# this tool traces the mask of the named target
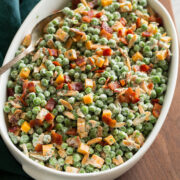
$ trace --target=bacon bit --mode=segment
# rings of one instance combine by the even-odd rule
[[[34,82],[29,82],[28,85],[28,87],[27,87],[30,93],[31,92],[36,92],[35,86]]]
[[[18,135],[20,131],[20,127],[16,126],[12,126],[14,127],[8,127],[8,131],[14,133],[16,135]]]
[[[95,11],[92,10],[88,11],[88,16],[92,18],[93,16],[94,18],[94,12]]]
[[[121,23],[124,27],[127,23],[126,19],[122,17],[120,20]]]
[[[157,119],[159,117],[162,107],[160,104],[156,103],[155,103],[153,107],[152,113]]]
[[[102,73],[106,70],[102,69],[98,69],[100,70],[96,70],[95,73]]]
[[[102,141],[97,144],[100,144],[102,146],[108,145],[108,143],[106,141],[102,140]]]
[[[59,84],[56,88],[58,90],[63,88],[64,84],[65,83],[63,83]]]
[[[50,113],[48,113],[47,115],[46,113],[45,119],[47,122],[51,124],[54,119],[54,115]]]
[[[31,128],[33,128],[35,126],[42,126],[43,125],[43,121],[38,119],[34,119],[36,120],[31,120],[30,123]]]
[[[64,79],[65,83],[71,82],[71,79],[69,75],[64,75]]]
[[[48,47],[48,51],[50,56],[54,56],[57,57],[58,55],[58,50],[56,49],[49,49]]]
[[[71,90],[72,90],[72,87],[70,83],[68,81],[67,85],[68,83],[68,89]]]
[[[75,60],[76,64],[81,67],[82,66],[86,64],[86,62],[84,58],[77,58],[79,59]]]
[[[80,145],[81,141],[79,136],[75,136],[77,137],[68,138],[66,141],[69,146],[74,147],[76,148]]]
[[[66,132],[67,135],[71,135],[76,136],[77,134],[77,130],[75,128],[71,128],[67,131]]]
[[[120,83],[123,88],[126,84],[126,81],[124,80],[120,80]]]
[[[156,22],[160,24],[158,25],[163,25],[163,21],[162,18],[154,16],[155,15],[153,15],[149,17],[149,22]]]
[[[118,32],[118,37],[122,37],[123,36],[123,32],[121,28]]]
[[[147,87],[148,87],[148,89],[152,90],[154,86],[154,84],[153,83],[149,83]]]
[[[95,15],[98,19],[99,18],[103,15],[103,12],[100,12]]]
[[[7,92],[8,98],[10,96],[14,96],[14,89],[12,88],[7,88]]]
[[[119,82],[115,81],[117,82],[112,82],[108,84],[108,87],[113,91],[118,88],[120,88],[120,86]]]
[[[126,35],[130,34],[134,34],[133,30],[132,29],[128,29],[126,32]]]
[[[73,0],[72,3],[72,8],[75,9],[76,9],[78,5],[81,1],[82,0]]]
[[[140,70],[138,65],[134,65],[132,68],[134,72],[136,72]]]
[[[57,143],[55,144],[61,145],[62,143],[62,136],[54,131],[51,131],[52,143]]]
[[[94,8],[98,3],[98,0],[94,0],[90,2],[89,1],[88,5],[90,8]]]
[[[112,34],[107,31],[104,29],[102,29],[100,33],[100,35],[107,38],[107,39],[111,39],[112,38]]]
[[[41,152],[42,150],[42,144],[37,144],[35,148],[35,149],[37,152]]]
[[[110,48],[106,48],[108,49],[104,49],[103,52],[103,56],[111,56],[112,54],[112,49]]]
[[[71,63],[70,66],[71,69],[73,69],[77,66],[76,65],[75,63]]]
[[[110,77],[108,77],[105,82],[105,86],[104,84],[103,88],[108,88],[108,84],[110,80]]]
[[[18,97],[21,102],[24,106],[28,106],[28,105],[25,101],[22,96],[20,97]]]
[[[61,66],[61,64],[57,61],[53,61],[53,64],[56,66]]]
[[[140,66],[140,71],[147,72],[149,72],[151,68],[149,68],[151,67],[145,64],[144,64]]]
[[[140,28],[141,26],[141,18],[138,17],[136,22],[137,28]]]
[[[54,108],[56,104],[56,101],[52,98],[50,98],[47,103],[45,107],[47,110],[52,111]]]
[[[111,34],[113,33],[113,29],[110,27],[109,26],[106,22],[103,22],[101,26],[101,28],[105,30],[107,32]]]
[[[152,33],[148,32],[143,32],[142,35],[144,37],[151,37],[152,35]]]
[[[72,90],[78,91],[82,91],[83,89],[83,84],[80,82],[72,82],[71,84]]]
[[[96,64],[95,63],[91,57],[88,58],[92,66]]]
[[[83,16],[82,19],[82,21],[89,23],[91,22],[91,17],[87,16]]]
[[[123,44],[128,45],[128,44],[127,40],[123,37],[120,37],[119,39]]]
[[[120,95],[119,98],[120,102],[124,102],[131,103],[129,102],[133,103],[137,103],[140,99],[137,95],[135,91],[134,92],[132,88],[128,88],[125,92],[123,97],[123,95]]]
[[[155,103],[159,103],[159,99],[152,99],[151,102],[154,106]]]
[[[115,127],[116,123],[116,120],[111,119],[111,117],[105,115],[104,117],[103,115],[103,119],[102,119],[104,123],[105,123],[111,127]]]

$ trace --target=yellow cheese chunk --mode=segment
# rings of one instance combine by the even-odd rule
[[[110,135],[107,137],[103,139],[110,145],[114,144],[116,141],[112,135]]]
[[[132,57],[133,61],[142,60],[143,60],[144,57],[143,56],[140,52],[136,52]]]
[[[90,150],[89,146],[83,143],[80,143],[80,144],[77,151],[80,153],[86,155],[84,154],[89,154],[89,148]]]
[[[21,129],[22,131],[26,133],[28,133],[31,128],[29,123],[26,121],[22,124]]]
[[[19,76],[22,78],[27,78],[28,77],[30,73],[30,69],[26,67],[25,67],[21,69]]]

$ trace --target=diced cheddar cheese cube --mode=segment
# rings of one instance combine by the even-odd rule
[[[140,135],[136,137],[136,135],[134,138],[135,142],[141,146],[142,146],[145,140],[145,139],[142,133]]]
[[[85,132],[85,119],[79,118],[77,120],[77,132],[80,134]]]
[[[106,6],[110,6],[108,5],[112,4],[112,0],[101,0],[101,5],[105,7]]]
[[[71,164],[72,166],[73,162],[73,157],[71,156],[67,156],[65,160],[65,164]]]
[[[87,145],[90,145],[101,142],[102,141],[102,137],[99,137],[92,139],[87,142]]]
[[[85,154],[89,154],[90,147],[87,145],[83,143],[80,143],[80,144],[77,150],[78,152],[85,155]]]
[[[74,167],[68,166],[66,168],[66,172],[73,173],[78,173],[79,171],[79,169]]]
[[[52,155],[54,151],[53,150],[53,145],[51,144],[46,144],[48,145],[43,145],[42,148],[43,152],[43,156],[47,156]]]
[[[107,137],[103,139],[110,145],[114,144],[116,141],[112,135],[110,135]]]
[[[112,27],[113,30],[117,32],[125,27],[121,24],[121,22],[120,21],[116,21]]]
[[[28,133],[31,128],[29,123],[26,121],[21,125],[21,130],[26,133]]]
[[[148,29],[147,31],[153,34],[156,34],[158,32],[158,28],[157,25],[153,24],[149,24]]]
[[[144,57],[143,56],[140,52],[136,52],[132,57],[133,61],[142,60],[143,60]]]
[[[83,101],[85,104],[89,104],[93,103],[93,95],[92,94],[88,94],[83,97]]]
[[[131,2],[127,1],[126,1],[122,3],[120,3],[120,11],[123,12],[127,12],[132,11],[132,6]]]
[[[113,158],[113,163],[118,166],[119,165],[123,163],[124,162],[122,157],[119,155],[115,158]]]
[[[102,117],[103,120],[103,117],[110,117],[111,119],[112,112],[109,110],[103,110]]]
[[[69,37],[68,33],[67,33],[60,28],[60,29],[57,30],[56,35],[61,41],[65,42],[68,38]]]
[[[166,59],[167,55],[168,55],[168,51],[166,50],[162,50],[160,51],[156,51],[156,58],[161,61]]]
[[[104,59],[100,57],[98,57],[97,59],[96,57],[95,65],[99,67],[102,67],[104,63]]]
[[[73,60],[77,59],[77,55],[75,50],[73,49],[71,49],[69,50],[64,53],[65,57],[69,59],[69,60]]]
[[[65,158],[67,156],[66,152],[63,148],[59,148],[58,153],[61,158]]]
[[[22,78],[27,78],[28,77],[30,73],[30,69],[26,67],[25,67],[21,69],[19,76]]]
[[[60,84],[64,82],[64,75],[63,74],[59,74],[55,81],[57,84]]]
[[[162,36],[160,40],[164,42],[168,43],[173,39],[171,37],[167,36],[163,36],[163,38]]]
[[[92,47],[93,43],[91,41],[87,41],[86,43],[86,47],[89,51]]]
[[[90,164],[95,167],[100,168],[102,167],[104,163],[104,159],[94,154],[89,161],[89,165]]]
[[[85,88],[89,87],[92,88],[93,88],[94,84],[92,79],[85,79]]]
[[[27,35],[26,35],[22,43],[23,46],[28,47],[30,45],[31,41],[31,35],[29,34]]]

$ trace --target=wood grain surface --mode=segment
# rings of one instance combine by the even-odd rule
[[[146,153],[142,159],[131,169],[126,173],[117,179],[118,180],[180,180],[180,97],[179,99],[180,93],[180,75],[179,73],[175,93],[171,107],[165,122],[158,136],[155,141],[151,147]],[[170,13],[174,20],[174,18],[171,4],[171,0],[160,0],[165,6]]]

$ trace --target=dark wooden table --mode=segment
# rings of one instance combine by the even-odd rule
[[[178,77],[176,89],[172,104],[164,125],[163,126],[158,136],[155,141],[151,147],[141,160],[131,169],[126,173],[117,179],[120,180],[180,180],[180,75],[179,73]],[[174,18],[171,4],[171,0],[160,0],[165,6],[170,13],[174,20]]]

